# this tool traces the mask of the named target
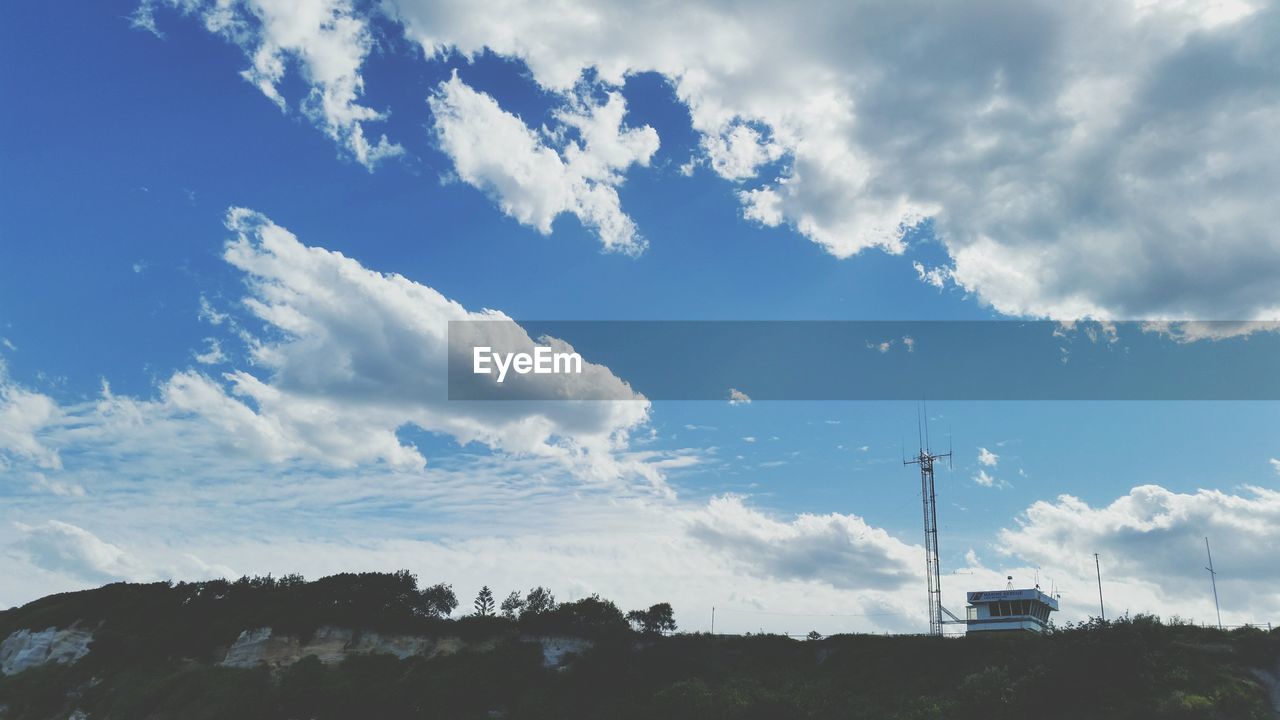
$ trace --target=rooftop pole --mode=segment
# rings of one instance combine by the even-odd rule
[[[1216,589],[1216,572],[1214,571],[1212,557],[1207,535],[1205,541],[1209,564],[1205,569],[1210,573],[1213,590],[1218,629],[1222,631],[1222,625],[1219,604],[1218,595]]]
[[[1103,601],[1102,584],[1101,585],[1100,570],[1099,555],[1094,552],[1095,564],[1095,568],[1097,575],[1100,609],[1100,619],[1105,622],[1105,606]]]

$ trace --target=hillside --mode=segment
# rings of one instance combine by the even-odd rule
[[[629,615],[597,596],[561,605],[541,589],[506,602],[509,616],[448,618],[458,603],[448,585],[421,587],[409,573],[340,575],[307,583],[298,576],[173,584],[113,584],[95,590],[55,595],[0,613],[0,718],[19,720],[54,718],[238,718],[696,718],[700,720],[739,718],[1276,718],[1269,692],[1280,675],[1280,631],[1241,630],[1222,632],[1142,616],[1057,629],[1050,635],[950,639],[848,635],[806,641],[765,635],[661,634],[660,606]]]

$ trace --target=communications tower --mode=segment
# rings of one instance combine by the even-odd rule
[[[921,423],[918,417],[918,432],[920,436],[920,449],[914,458],[904,460],[904,465],[917,464],[920,469],[925,539],[926,568],[928,591],[929,634],[939,636],[943,634],[943,613],[946,612],[941,603],[940,572],[934,467],[935,461],[942,459],[950,460],[953,454],[950,450],[944,454],[933,454],[929,447],[926,417],[921,430]],[[950,612],[946,614],[957,620]]]

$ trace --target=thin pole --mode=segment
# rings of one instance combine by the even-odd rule
[[[715,633],[714,625],[715,621],[715,613],[716,609],[713,605],[711,616],[711,634],[714,635]]]
[[[1105,622],[1105,607],[1103,599],[1102,587],[1100,573],[1099,555],[1094,553],[1099,595],[1100,609],[1100,619]]]
[[[1206,550],[1208,557],[1209,565],[1206,569],[1210,573],[1215,603],[1215,609],[1217,616],[1217,621],[1218,629],[1222,631],[1222,626],[1218,596],[1216,589],[1216,573],[1213,568],[1213,563],[1208,536],[1205,537]]]

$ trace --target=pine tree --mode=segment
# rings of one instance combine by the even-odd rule
[[[474,602],[475,615],[485,617],[493,616],[495,607],[493,594],[486,584],[479,592]]]

